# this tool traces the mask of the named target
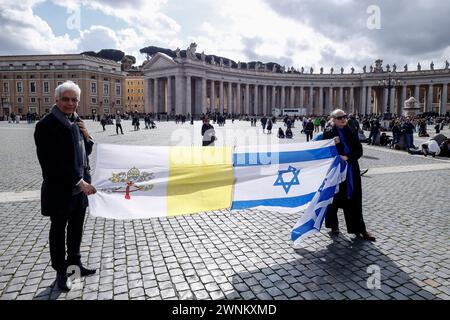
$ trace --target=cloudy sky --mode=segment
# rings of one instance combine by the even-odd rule
[[[152,45],[175,49],[179,47],[184,50],[192,41],[198,44],[198,51],[227,57],[237,61],[249,61],[276,62],[289,67],[308,69],[313,66],[316,72],[323,66],[325,70],[355,67],[358,72],[365,65],[370,65],[378,58],[384,59],[384,64],[397,64],[400,70],[406,63],[414,70],[419,60],[425,70],[433,60],[436,68],[442,68],[446,59],[450,60],[450,1],[432,0],[221,0],[58,0],[0,0],[0,55],[19,54],[76,53],[84,51],[97,51],[104,48],[115,48],[135,56],[140,64],[145,58],[138,49]]]

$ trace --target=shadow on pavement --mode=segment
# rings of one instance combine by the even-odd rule
[[[391,300],[422,300],[440,299],[418,286],[409,275],[387,256],[380,252],[376,246],[359,238],[349,239],[340,236],[333,238],[333,242],[318,251],[312,251],[304,245],[304,248],[293,249],[299,258],[283,265],[275,265],[262,269],[237,274],[233,276],[232,283],[234,291],[224,298],[233,300],[240,299],[249,300],[253,299],[276,300],[304,299],[309,300],[370,300],[374,299]],[[373,272],[379,270],[381,286],[369,289],[367,284],[376,285]]]

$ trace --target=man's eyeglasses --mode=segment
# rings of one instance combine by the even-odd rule
[[[61,99],[63,102],[67,102],[72,101],[73,103],[77,103],[78,101],[78,99],[76,98],[65,97],[61,97]]]
[[[339,120],[348,119],[348,116],[346,115],[344,115],[342,116],[337,117],[334,119]]]

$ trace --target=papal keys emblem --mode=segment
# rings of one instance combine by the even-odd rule
[[[104,190],[102,190],[106,192],[119,193],[125,193],[125,199],[130,200],[131,198],[131,193],[140,191],[144,192],[152,190],[154,186],[148,182],[155,178],[153,173],[146,172],[142,172],[138,169],[134,167],[127,172],[112,173],[112,177],[108,179],[110,181],[115,184],[118,184],[118,186]]]

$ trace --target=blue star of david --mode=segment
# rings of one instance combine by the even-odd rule
[[[274,186],[282,186],[287,194],[289,193],[291,187],[295,185],[300,185],[298,176],[300,172],[300,170],[295,168],[291,166],[286,170],[280,170],[278,174],[278,178],[274,184]],[[285,182],[283,178],[283,175],[288,173],[292,173],[294,175],[290,182]]]

